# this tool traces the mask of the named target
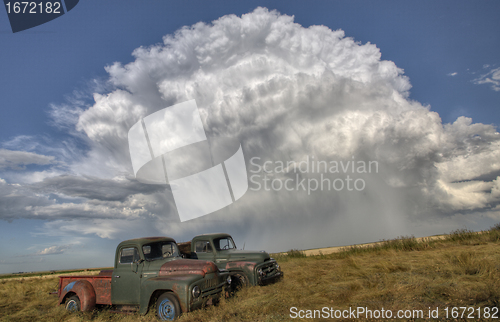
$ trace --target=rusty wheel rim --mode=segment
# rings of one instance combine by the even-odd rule
[[[158,313],[159,317],[163,320],[174,320],[175,316],[175,307],[173,303],[168,299],[164,299],[163,301],[159,303]]]
[[[66,305],[66,309],[69,311],[74,312],[78,311],[78,304],[75,300],[71,299],[73,300],[69,300]]]

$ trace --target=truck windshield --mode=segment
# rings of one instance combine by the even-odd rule
[[[214,239],[214,245],[217,251],[224,250],[232,249],[236,249],[234,242],[231,237],[224,237],[222,238]]]
[[[179,251],[177,245],[173,242],[166,241],[162,242],[158,242],[145,245],[142,247],[145,258],[145,260],[150,261],[167,258],[180,256]]]

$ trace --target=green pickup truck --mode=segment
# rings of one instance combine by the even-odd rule
[[[157,316],[161,320],[173,320],[181,314],[201,307],[209,302],[216,301],[223,292],[223,288],[230,285],[231,279],[228,272],[221,271],[212,261],[186,259],[182,258],[175,240],[167,237],[154,237],[128,240],[120,243],[116,250],[114,270],[100,271],[98,276],[60,276],[58,292],[59,304],[65,304],[67,309],[73,311],[91,311],[98,305],[111,305],[115,309],[121,311],[138,311],[142,314],[146,314],[150,307],[155,307]]]
[[[261,285],[274,282],[283,277],[283,273],[278,264],[267,252],[259,251],[238,250],[231,236],[225,233],[217,233],[215,234],[205,234],[196,236],[189,242],[179,243],[179,247],[184,257],[194,259],[212,261],[221,269],[228,270],[233,279],[232,288],[240,286],[255,285]]]

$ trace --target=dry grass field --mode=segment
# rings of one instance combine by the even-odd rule
[[[292,321],[290,308],[295,306],[299,310],[317,310],[330,309],[347,310],[361,307],[373,310],[391,310],[393,315],[399,310],[422,310],[424,316],[412,320],[421,321],[438,319],[428,319],[429,308],[439,310],[440,320],[445,320],[445,308],[449,308],[448,321],[464,320],[471,311],[475,321],[498,320],[484,317],[484,312],[498,310],[500,298],[500,230],[498,226],[488,231],[477,233],[464,230],[454,232],[441,239],[420,239],[405,237],[362,247],[348,247],[339,252],[307,256],[303,252],[294,250],[284,254],[274,254],[285,273],[285,278],[276,284],[262,287],[248,287],[238,292],[234,297],[223,300],[217,305],[183,315],[178,321]],[[0,279],[0,321],[157,321],[152,311],[145,316],[134,314],[124,315],[103,309],[89,313],[69,314],[60,306],[56,306],[56,297],[48,294],[57,288],[58,279],[53,277],[18,280]],[[467,308],[463,319],[454,319],[451,315],[453,306]],[[358,320],[371,320],[362,315]],[[459,318],[462,311],[458,309]],[[478,310],[482,315],[479,319]]]

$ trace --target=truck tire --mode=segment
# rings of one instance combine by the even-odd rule
[[[156,306],[156,313],[158,318],[162,321],[170,321],[175,319],[179,317],[181,312],[180,311],[180,306],[178,301],[176,297],[173,293],[165,292],[158,298]]]
[[[69,297],[66,303],[65,307],[67,311],[74,312],[79,312],[81,309],[81,305],[79,297],[75,295],[74,295],[70,297]]]
[[[237,274],[232,276],[233,278],[232,285],[231,285],[234,291],[237,291],[242,289],[243,288],[248,286],[248,279],[242,274]]]

